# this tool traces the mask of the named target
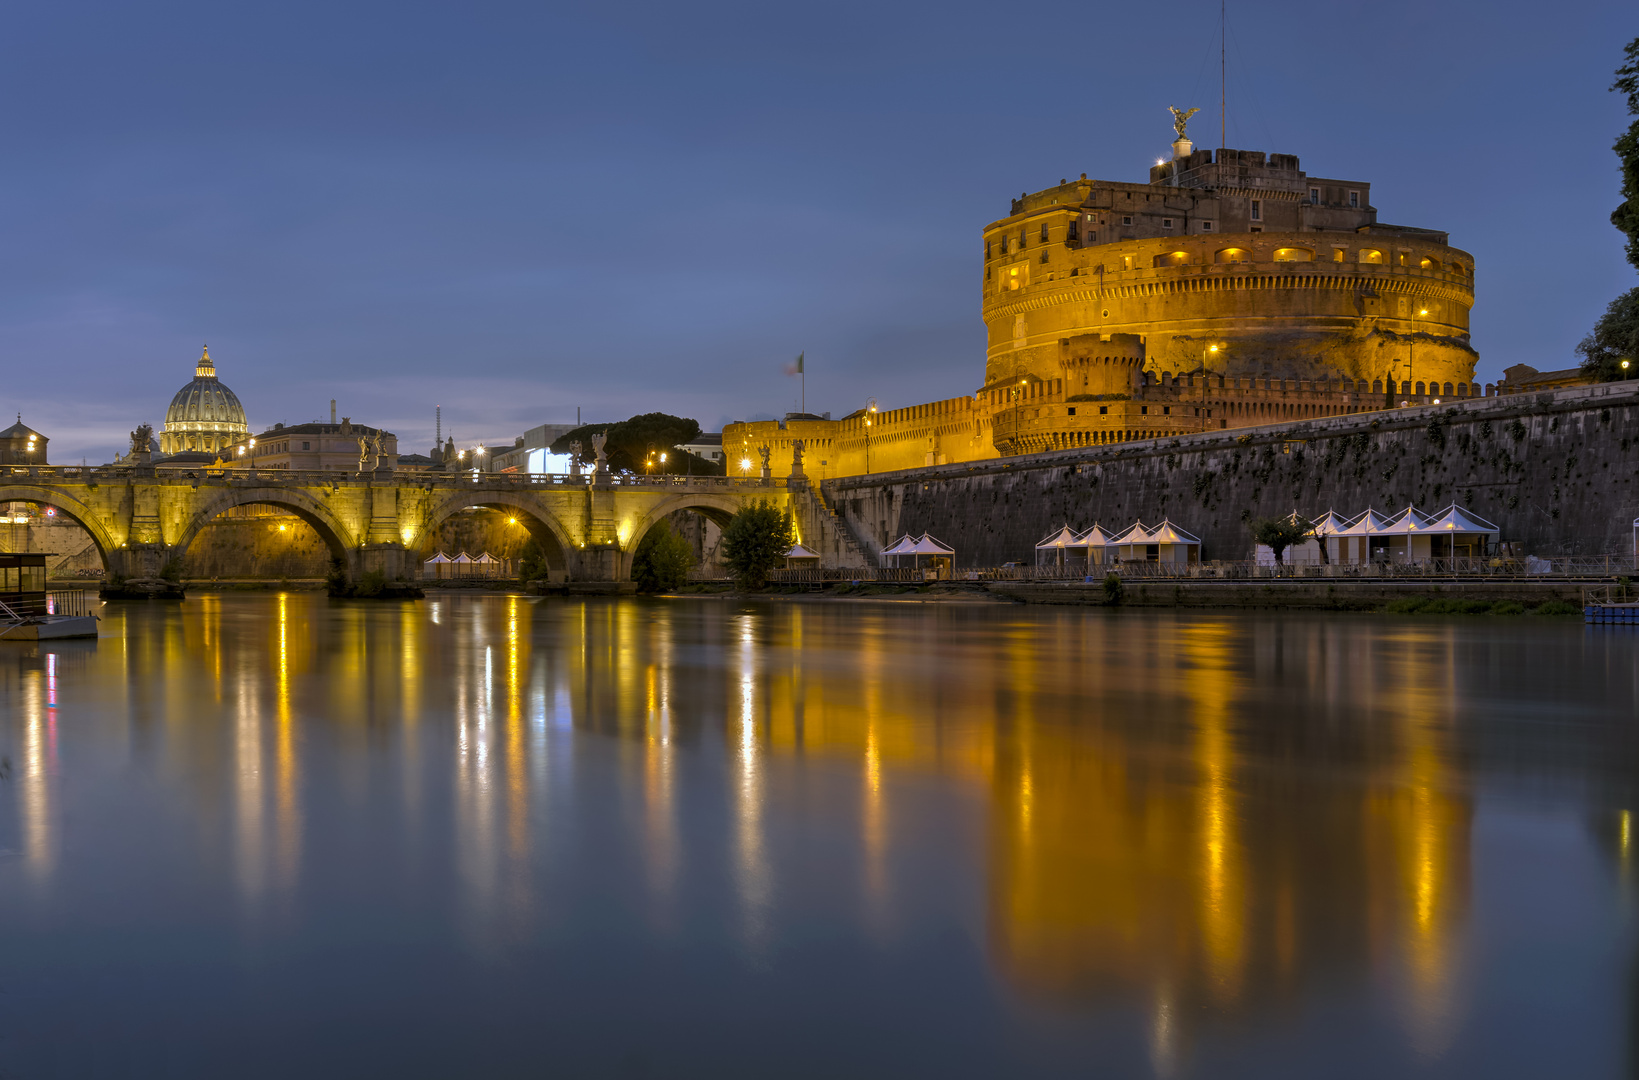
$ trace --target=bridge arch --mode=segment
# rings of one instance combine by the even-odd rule
[[[478,507],[516,512],[521,523],[540,547],[550,569],[567,571],[576,542],[564,528],[557,515],[540,500],[525,492],[501,491],[476,489],[471,491],[459,491],[444,498],[429,509],[423,524],[422,543],[435,532],[446,519],[462,510]]]
[[[80,500],[54,487],[31,485],[0,485],[0,502],[31,502],[55,508],[66,515],[89,534],[97,548],[105,570],[109,568],[109,556],[120,544],[94,509]]]
[[[269,505],[291,512],[311,527],[334,556],[343,560],[350,570],[354,568],[354,555],[361,539],[339,519],[321,499],[300,488],[256,487],[225,490],[213,496],[192,515],[183,531],[169,548],[178,556],[184,555],[206,525],[223,512],[243,505]]]
[[[620,580],[629,580],[636,551],[644,536],[660,521],[674,513],[684,510],[691,511],[705,517],[722,529],[727,527],[731,518],[753,500],[744,496],[704,493],[687,493],[672,496],[655,503],[632,529],[621,555]],[[788,505],[782,492],[775,490],[758,491],[758,497],[770,500],[783,508]]]

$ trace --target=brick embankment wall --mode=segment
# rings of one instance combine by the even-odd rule
[[[1121,603],[1122,607],[1161,607],[1336,610],[1375,611],[1394,601],[1419,597],[1498,602],[1513,601],[1530,608],[1555,600],[1582,605],[1581,582],[1502,582],[1384,583],[1280,581],[1269,582],[1159,581],[1125,583]],[[1032,604],[1105,604],[1103,584],[1065,583],[994,582],[987,585],[989,593]]]
[[[1331,508],[1349,517],[1371,506],[1386,514],[1414,504],[1429,512],[1457,501],[1500,527],[1501,537],[1540,557],[1633,551],[1633,520],[1639,517],[1639,380],[1529,395],[1488,398],[1287,424],[834,480],[824,485],[827,498],[871,555],[904,533],[928,532],[956,548],[959,567],[979,567],[1034,560],[1034,543],[1066,523],[1079,530],[1098,523],[1112,530],[1165,518],[1200,537],[1206,560],[1246,560],[1253,549],[1247,521],[1299,512],[1317,515]]]

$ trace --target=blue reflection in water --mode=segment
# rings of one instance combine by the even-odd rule
[[[1620,1075],[1627,1069],[1634,986],[1635,639],[1545,620],[1147,614],[986,606],[668,602],[457,596],[416,604],[361,604],[286,593],[110,608],[101,642],[0,652],[0,749],[14,764],[0,803],[0,912],[9,999],[3,1046],[16,1075],[537,1075],[863,1075],[1443,1076]]]

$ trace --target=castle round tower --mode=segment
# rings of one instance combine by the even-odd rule
[[[1128,334],[1142,343],[1141,368],[1153,378],[1198,371],[1214,376],[1363,382],[1385,387],[1385,396],[1468,392],[1477,356],[1469,341],[1469,314],[1474,298],[1473,256],[1449,245],[1443,231],[1379,224],[1366,182],[1309,177],[1294,156],[1233,150],[1193,151],[1152,168],[1149,184],[1131,184],[1081,179],[1014,200],[1009,215],[984,229],[983,315],[988,331],[986,389],[1062,378],[1066,396],[1115,394],[1105,362],[1111,341]]]

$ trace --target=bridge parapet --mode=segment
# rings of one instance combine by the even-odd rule
[[[688,509],[723,524],[746,504],[761,499],[794,509],[791,492],[802,485],[763,477],[637,476],[500,473],[336,472],[234,469],[166,470],[143,466],[0,466],[0,501],[30,501],[52,506],[90,531],[109,571],[130,577],[157,576],[168,562],[181,558],[206,523],[234,507],[257,504],[280,507],[311,525],[351,577],[375,570],[393,578],[416,575],[427,539],[450,515],[476,506],[508,510],[539,543],[551,568],[567,580],[616,581],[629,577],[632,555],[647,530],[668,514]]]

